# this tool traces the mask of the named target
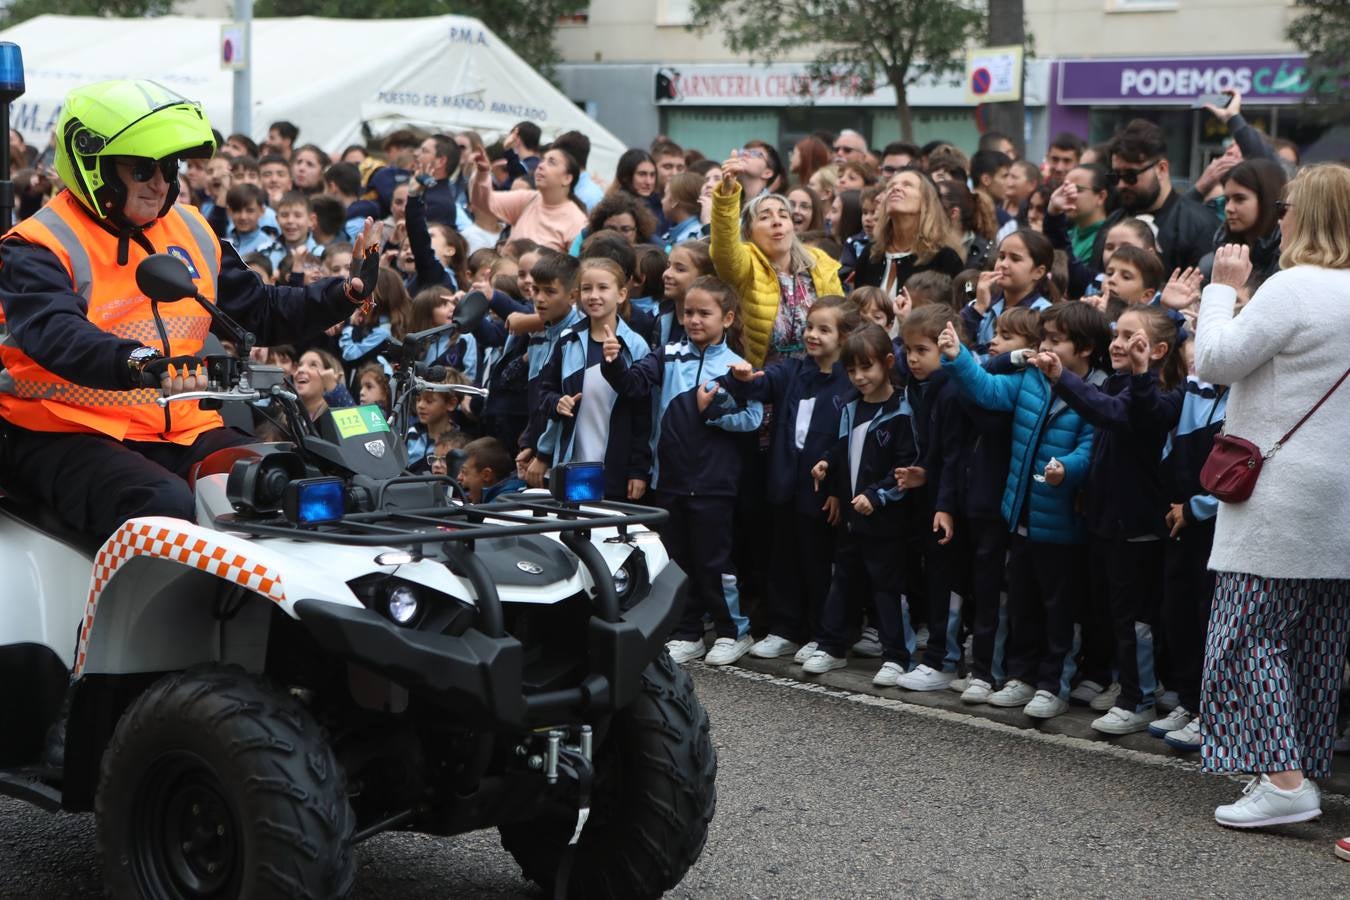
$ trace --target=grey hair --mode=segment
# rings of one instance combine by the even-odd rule
[[[791,206],[786,196],[781,194],[764,192],[750,199],[744,204],[741,215],[741,238],[743,242],[751,243],[750,234],[751,226],[759,209],[765,202],[776,201],[790,212]],[[815,259],[797,235],[794,228],[790,253],[790,268],[793,275],[813,269],[816,264]]]

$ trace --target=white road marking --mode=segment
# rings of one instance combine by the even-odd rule
[[[954,712],[944,709],[905,703],[896,699],[849,691],[812,682],[806,682],[753,671],[734,666],[707,666],[699,661],[685,665],[761,683],[823,696],[835,700],[884,709],[894,712],[954,723],[1063,748],[1109,756],[1155,767],[1174,769],[1201,774],[1200,762],[1134,750],[1109,743],[1021,728],[976,716]],[[1322,808],[1332,806],[1350,809],[1350,797],[1325,791],[1321,794]],[[1221,775],[1234,782],[1245,784],[1251,775]]]

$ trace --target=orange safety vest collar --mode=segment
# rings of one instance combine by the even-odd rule
[[[128,264],[117,265],[118,236],[97,225],[67,190],[37,213],[14,227],[1,241],[16,238],[51,251],[65,267],[71,279],[70,289],[82,298],[89,322],[104,331],[155,348],[167,356],[200,355],[211,324],[210,315],[191,299],[169,304],[152,304],[135,284],[135,266],[149,254],[136,241],[130,242]],[[154,400],[160,395],[156,389],[102,390],[74,384],[40,366],[21,349],[11,333],[0,344],[0,417],[28,431],[101,433],[118,440],[162,442],[190,445],[201,433],[224,425],[218,413],[200,410],[194,403],[179,403],[162,410]],[[221,245],[197,209],[176,205],[142,232],[156,251],[174,255],[187,265],[202,296],[214,303],[221,258]]]

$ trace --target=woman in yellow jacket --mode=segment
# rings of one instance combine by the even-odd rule
[[[817,297],[842,294],[838,262],[816,248],[807,247],[796,237],[787,198],[777,194],[764,194],[751,198],[741,210],[742,187],[738,178],[746,161],[733,151],[733,156],[723,164],[723,179],[713,193],[710,252],[717,275],[733,287],[739,296],[745,343],[745,358],[757,367],[778,357],[801,351],[807,311]]]

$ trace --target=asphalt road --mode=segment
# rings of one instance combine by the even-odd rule
[[[1350,799],[1327,796],[1321,820],[1262,833],[1236,833],[1213,825],[1212,808],[1237,796],[1240,783],[1199,774],[1191,764],[880,699],[790,685],[753,672],[694,669],[698,691],[711,714],[721,762],[718,810],[703,858],[671,896],[706,898],[761,897],[940,897],[1105,896],[1350,897],[1350,864],[1334,858],[1331,842],[1350,831]],[[495,831],[451,839],[386,834],[363,846],[355,898],[405,900],[456,897],[536,897],[497,842]],[[30,900],[102,896],[91,816],[51,816],[10,800],[0,800],[0,897]]]

